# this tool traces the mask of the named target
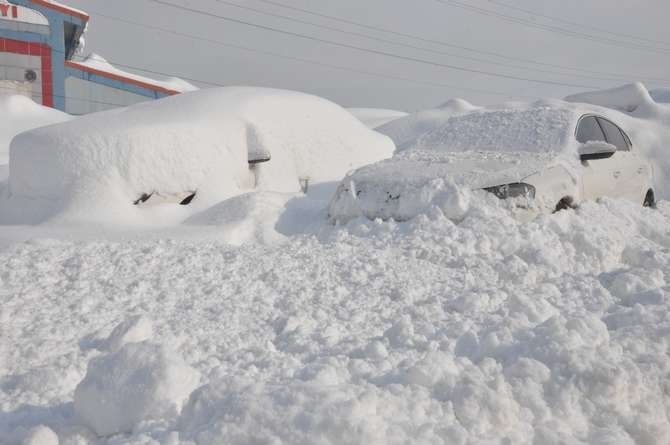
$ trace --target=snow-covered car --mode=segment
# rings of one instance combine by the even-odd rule
[[[0,221],[18,224],[43,222],[50,219],[161,224],[179,223],[228,199],[253,192],[299,193],[308,187],[339,181],[349,170],[392,156],[395,146],[389,138],[368,128],[343,108],[325,99],[299,92],[249,87],[224,87],[197,91],[118,109],[83,116],[68,122],[28,131],[13,138],[10,150],[9,182],[4,193],[0,186]]]
[[[490,192],[501,199],[514,199],[518,207],[525,207],[540,211],[554,211],[574,206],[584,201],[604,197],[626,198],[646,206],[655,205],[652,167],[639,153],[624,130],[615,123],[616,111],[596,108],[592,109],[556,101],[536,103],[528,106],[509,109],[480,110],[450,118],[442,125],[421,136],[412,146],[398,151],[393,158],[360,168],[347,175],[339,186],[329,208],[331,219],[345,221],[358,216],[386,219],[407,220],[433,205],[453,207],[463,189],[468,191],[481,190]]]

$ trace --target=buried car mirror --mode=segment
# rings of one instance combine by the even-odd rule
[[[609,158],[615,154],[617,150],[616,146],[603,141],[592,141],[580,145],[579,150],[580,161],[603,159]]]
[[[263,148],[255,148],[249,149],[248,156],[248,164],[253,165],[268,162],[271,160],[271,153],[267,150]]]

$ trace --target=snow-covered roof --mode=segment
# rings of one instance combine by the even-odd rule
[[[48,8],[64,14],[76,17],[84,21],[88,21],[90,17],[87,13],[81,10],[67,6],[61,3],[51,0],[29,0],[36,5]]]
[[[184,80],[175,77],[158,80],[135,74],[124,71],[115,67],[102,57],[93,53],[81,61],[65,61],[67,66],[73,68],[128,83],[134,84],[138,86],[162,92],[171,95],[185,92],[198,90],[197,87]]]

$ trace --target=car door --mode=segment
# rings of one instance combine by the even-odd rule
[[[590,160],[582,162],[582,200],[592,200],[604,196],[612,196],[616,193],[617,187],[617,182],[621,176],[621,166],[616,152],[614,155],[608,158]],[[583,143],[595,141],[602,141],[607,142],[604,132],[595,115],[586,115],[579,120],[576,135],[578,142]]]
[[[611,196],[617,198],[625,198],[637,202],[642,202],[646,193],[647,181],[649,173],[647,163],[632,150],[632,145],[629,138],[625,134],[616,124],[602,117],[596,117],[605,135],[607,142],[617,147],[617,152],[613,157],[617,166],[613,172],[615,179],[615,188]]]

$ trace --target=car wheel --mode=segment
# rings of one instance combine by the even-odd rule
[[[560,212],[560,211],[564,210],[575,209],[576,205],[572,197],[565,197],[560,200],[556,206],[554,213]]]
[[[655,195],[652,189],[648,190],[643,202],[643,206],[645,207],[652,208],[656,208],[656,204]]]

